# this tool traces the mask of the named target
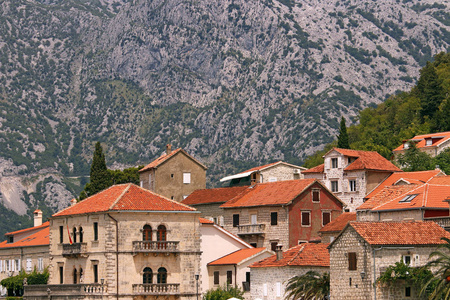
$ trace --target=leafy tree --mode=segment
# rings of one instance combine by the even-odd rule
[[[111,178],[112,184],[135,183],[133,184],[139,185],[140,181],[140,179],[138,171],[143,168],[143,166],[139,166],[137,167],[133,167],[122,170],[108,170],[110,178]]]
[[[243,295],[244,293],[240,288],[231,286],[232,285],[227,285],[223,287],[219,287],[215,289],[211,289],[206,292],[203,297],[203,300],[226,300],[233,297],[236,298],[240,299],[244,299]]]
[[[410,147],[405,150],[404,154],[400,154],[397,160],[403,170],[409,172],[416,171],[433,170],[435,167],[434,160],[426,153],[421,151],[416,147],[414,143],[410,143]]]
[[[448,148],[442,152],[434,158],[435,165],[439,166],[440,169],[446,174],[450,174],[450,148]]]
[[[309,271],[303,275],[299,276],[295,276],[288,280],[286,288],[286,294],[285,299],[320,300],[327,299],[329,295],[330,291],[330,277],[329,273],[323,273],[322,275],[315,271]]]
[[[349,141],[347,132],[346,123],[344,117],[341,117],[340,127],[340,131],[338,137],[337,147],[340,148],[346,149],[350,149]]]
[[[32,273],[27,274],[24,270],[21,270],[18,275],[6,278],[0,281],[0,285],[4,287],[8,290],[8,295],[11,296],[15,295],[16,296],[21,296],[23,293],[23,282],[26,277],[28,285],[43,284],[47,284],[49,276],[49,273],[46,267],[42,273],[37,272],[35,268]]]
[[[420,76],[419,80],[417,84],[417,90],[419,95],[421,107],[421,114],[422,118],[427,118],[425,117],[433,118],[438,110],[439,106],[443,99],[443,89],[441,88],[440,81],[435,68],[435,64],[427,62],[426,66],[420,70]]]
[[[426,282],[421,291],[421,294],[425,294],[427,291],[431,291],[428,299],[433,300],[450,299],[450,239],[442,237],[444,238],[440,238],[447,243],[441,245],[437,250],[432,252],[429,257],[430,259],[435,258],[427,264],[427,267],[437,267],[437,270],[433,273],[433,277]]]

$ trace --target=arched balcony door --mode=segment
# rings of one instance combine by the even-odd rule
[[[79,231],[80,243],[83,243],[83,231],[82,227],[79,227]]]
[[[144,270],[143,277],[143,284],[152,284],[152,278],[153,276],[152,269],[148,267],[147,266]]]
[[[77,243],[77,230],[75,226],[73,229],[73,243]]]
[[[157,279],[157,283],[160,284],[166,284],[167,282],[167,270],[163,267],[162,267],[158,269]]]
[[[167,237],[166,231],[166,227],[163,225],[159,225],[157,231],[157,241],[160,242],[164,242],[162,243],[158,243],[158,248],[161,249],[165,249],[167,246],[165,242]]]
[[[73,274],[73,284],[77,284],[78,283],[77,280],[78,280],[77,277],[77,271],[74,267]]]

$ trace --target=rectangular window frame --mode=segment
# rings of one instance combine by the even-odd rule
[[[331,186],[331,190],[334,194],[335,193],[339,192],[339,181],[337,180],[331,180],[330,182]]]
[[[218,271],[214,271],[213,276],[213,284],[216,285],[220,285],[220,272]]]
[[[348,255],[348,270],[351,271],[356,271],[357,269],[357,256],[356,252],[349,252]]]
[[[349,179],[349,191],[352,192],[356,192],[357,190],[356,179]]]
[[[322,211],[322,226],[324,226],[331,222],[331,212],[329,211]],[[328,222],[324,222],[326,221],[325,215],[328,215]]]
[[[316,203],[320,203],[320,189],[314,188],[311,192],[312,202]]]
[[[191,173],[189,172],[184,172],[183,175],[183,184],[191,184]]]
[[[231,285],[232,283],[233,285],[233,279],[232,281],[233,273],[231,270],[228,270],[227,273],[227,284]]]
[[[233,227],[238,227],[239,225],[239,214],[233,214],[232,219],[232,223]]]
[[[311,227],[311,211],[301,211],[301,226],[304,227]]]
[[[277,226],[278,224],[278,212],[271,212],[270,215],[271,222],[271,226]]]
[[[331,168],[334,169],[338,168],[338,158],[331,158]]]
[[[411,267],[412,263],[411,265],[412,261],[412,256],[410,255],[403,255],[402,258],[402,260],[405,265],[410,265]]]
[[[59,266],[59,272],[60,280],[60,284],[63,284],[64,282],[64,268],[63,266]]]
[[[43,271],[44,269],[43,257],[38,257],[38,261],[37,262],[38,266],[37,267],[38,271]]]
[[[63,226],[59,226],[59,240],[60,244],[63,244],[64,242],[64,228]]]
[[[93,267],[93,273],[94,279],[94,283],[98,283],[98,264],[94,264]]]
[[[98,222],[94,222],[93,224],[94,236],[94,241],[98,241]]]

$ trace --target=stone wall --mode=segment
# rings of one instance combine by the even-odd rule
[[[276,165],[276,166],[260,171],[260,175],[262,176],[262,181],[263,183],[276,181],[281,181],[299,179],[303,178],[304,177],[299,174],[294,174],[294,170],[299,170],[299,169],[292,166],[281,164]]]
[[[219,225],[223,226],[224,222],[224,209],[219,207],[225,202],[219,202],[221,203],[204,204],[194,205],[190,205],[199,211],[201,216],[201,217],[210,219],[211,218],[212,218],[214,222],[214,218],[216,218],[217,222],[215,222]]]

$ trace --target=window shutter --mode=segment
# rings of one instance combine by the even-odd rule
[[[17,261],[17,271],[20,271],[21,269],[21,261],[19,258]]]
[[[357,270],[357,258],[356,253],[352,252],[350,253],[348,253],[348,259],[349,265],[348,270]]]
[[[263,286],[263,296],[267,296],[268,292],[267,283],[264,283]]]
[[[0,260],[0,272],[3,272],[3,260]]]
[[[186,184],[190,184],[191,182],[191,173],[183,173],[183,183]]]
[[[276,295],[277,297],[281,297],[281,282],[276,282]]]

